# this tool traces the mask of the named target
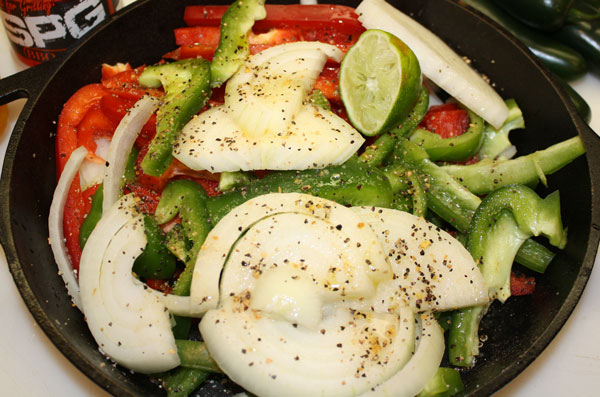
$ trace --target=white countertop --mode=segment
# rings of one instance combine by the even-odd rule
[[[13,396],[107,396],[104,391],[80,372],[56,349],[36,323],[23,302],[9,272],[5,257],[0,249],[0,299],[4,321],[0,329],[0,395]],[[499,392],[497,396],[590,396],[597,395],[600,388],[600,296],[600,272],[597,268],[592,274],[582,298],[569,320],[547,349],[521,374]],[[591,125],[594,130],[600,132],[600,79],[589,75],[574,83],[575,89],[588,101],[594,113]],[[20,100],[0,108],[0,165],[3,160],[10,134],[24,102]],[[25,65],[12,55],[3,27],[0,27],[0,78],[24,69]]]

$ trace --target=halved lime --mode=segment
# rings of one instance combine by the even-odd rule
[[[352,46],[346,54],[341,65],[339,77],[339,85],[341,98],[346,108],[349,119],[356,129],[365,135],[370,136],[376,135],[399,124],[409,113],[418,97],[422,83],[420,66],[416,57],[410,48],[394,35],[380,30],[366,30],[360,37],[356,44]]]

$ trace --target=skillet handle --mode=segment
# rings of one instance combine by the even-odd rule
[[[22,98],[34,98],[39,95],[47,82],[57,69],[59,63],[59,59],[55,59],[24,70],[15,74],[0,79],[0,106]]]

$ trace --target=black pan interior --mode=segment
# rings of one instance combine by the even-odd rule
[[[172,30],[183,25],[183,7],[195,2],[183,0],[146,0],[116,15],[111,22],[84,41],[62,64],[49,80],[38,98],[32,98],[33,107],[18,124],[8,149],[2,176],[2,240],[13,275],[26,302],[43,329],[64,354],[80,369],[109,392],[118,395],[162,395],[162,391],[145,378],[114,366],[102,356],[88,331],[81,313],[72,306],[56,268],[47,240],[47,218],[56,176],[54,142],[55,124],[63,103],[82,85],[99,81],[102,63],[130,62],[134,66],[157,62],[161,55],[175,48]],[[504,305],[495,305],[484,322],[482,333],[488,336],[476,368],[463,373],[468,395],[488,395],[509,381],[537,356],[561,327],[577,301],[590,272],[598,240],[598,232],[591,228],[593,219],[597,219],[598,198],[592,195],[593,186],[587,160],[582,158],[547,179],[551,189],[539,188],[541,195],[560,188],[564,223],[569,226],[570,238],[566,250],[560,253],[546,275],[537,278],[538,286],[533,296],[511,299]],[[397,0],[392,3],[426,25],[459,52],[472,60],[473,66],[489,77],[503,98],[516,98],[526,116],[527,130],[515,132],[512,136],[522,155],[575,135],[586,129],[543,70],[525,50],[490,22],[450,0]],[[224,395],[236,390],[218,380],[201,389],[200,395]],[[598,153],[598,142],[586,135],[589,153]],[[210,0],[211,4],[228,4],[228,1]],[[340,3],[357,6],[356,0]]]

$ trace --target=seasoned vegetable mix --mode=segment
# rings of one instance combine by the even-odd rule
[[[65,105],[59,119],[56,143],[59,177],[49,218],[50,242],[69,293],[82,313],[101,351],[112,361],[161,383],[169,395],[188,395],[209,377],[224,375],[254,395],[393,395],[448,396],[463,389],[458,368],[475,366],[479,348],[478,325],[493,301],[533,293],[536,279],[522,274],[543,273],[555,254],[531,236],[545,236],[548,245],[562,250],[568,237],[561,221],[559,192],[541,197],[531,188],[585,152],[578,136],[522,157],[509,140],[510,131],[526,126],[516,98],[503,99],[438,37],[382,0],[364,0],[356,10],[342,6],[265,5],[263,0],[237,1],[230,6],[188,6],[184,18],[187,25],[174,31],[178,47],[154,65],[132,68],[129,64],[103,65],[101,82],[80,88]]]

